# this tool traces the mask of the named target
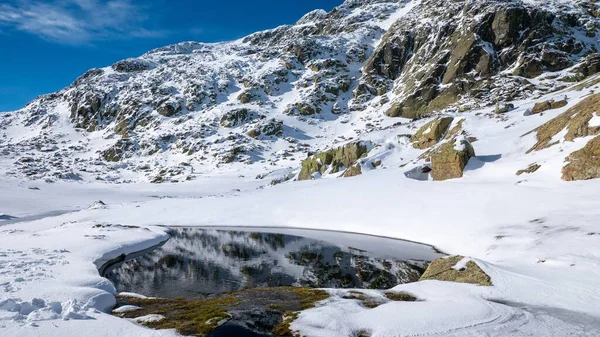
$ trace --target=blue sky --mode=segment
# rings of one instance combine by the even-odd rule
[[[143,1],[125,0],[46,0],[0,0],[0,111],[8,111],[20,108],[38,95],[55,91],[67,86],[78,76],[90,68],[106,66],[124,58],[138,56],[150,49],[177,42],[190,40],[206,42],[214,42],[239,38],[256,31],[294,22],[307,12],[319,8],[330,10],[343,0],[231,0],[227,1],[201,0],[194,1],[154,0]]]

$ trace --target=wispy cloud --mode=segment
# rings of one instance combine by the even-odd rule
[[[28,0],[17,0],[12,2],[0,4],[0,33],[4,30],[15,30],[31,33],[47,40],[69,44],[88,44],[98,40],[119,39],[138,37],[158,37],[164,35],[164,31],[148,29],[145,25],[148,20],[145,6],[134,6],[130,0],[112,0],[108,1],[90,0],[54,0],[50,1]]]

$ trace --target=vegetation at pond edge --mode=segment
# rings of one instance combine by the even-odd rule
[[[325,290],[291,287],[278,287],[274,288],[260,288],[238,291],[203,299],[189,299],[181,298],[171,299],[145,298],[117,296],[119,306],[128,305],[139,307],[139,309],[125,312],[114,311],[115,315],[126,318],[142,318],[149,315],[158,315],[164,319],[148,321],[141,320],[142,324],[155,329],[174,329],[182,335],[195,336],[205,336],[209,333],[228,320],[236,320],[243,321],[247,313],[261,311],[261,316],[277,318],[275,320],[262,322],[262,326],[268,331],[280,336],[295,336],[289,325],[297,316],[299,311],[314,307],[317,302],[327,299],[329,295]]]

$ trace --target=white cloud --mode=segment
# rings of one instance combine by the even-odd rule
[[[84,44],[99,40],[116,39],[122,39],[134,37],[156,37],[164,34],[164,32],[151,30],[143,26],[148,18],[145,13],[146,8],[134,6],[129,0],[112,0],[108,1],[88,0],[56,0],[43,2],[38,0],[18,0],[11,3],[0,4],[0,32],[4,29],[8,29],[22,31],[37,35],[47,40],[71,44]]]

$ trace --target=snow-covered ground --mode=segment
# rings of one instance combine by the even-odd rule
[[[387,169],[375,170],[350,179],[322,179],[261,188],[256,179],[217,176],[191,182],[158,186],[146,184],[60,183],[20,182],[10,179],[0,179],[2,213],[20,218],[6,221],[0,227],[0,327],[6,336],[77,336],[83,328],[90,336],[107,336],[122,330],[131,335],[168,335],[174,332],[154,332],[104,313],[114,302],[114,287],[98,275],[97,267],[108,259],[153,245],[166,238],[164,230],[155,226],[231,226],[296,227],[350,231],[396,237],[431,244],[445,252],[473,257],[492,278],[493,288],[430,281],[398,286],[397,290],[408,290],[424,301],[413,303],[389,303],[374,309],[364,309],[354,302],[335,295],[322,306],[303,312],[293,327],[310,336],[349,336],[361,329],[371,331],[373,336],[407,336],[422,335],[447,336],[598,336],[600,332],[600,212],[597,205],[600,181],[566,182],[559,180],[565,155],[583,146],[585,141],[566,142],[536,153],[523,155],[535,142],[533,136],[520,137],[526,132],[564,111],[577,102],[587,92],[568,92],[570,106],[538,116],[523,116],[534,102],[517,102],[518,107],[504,119],[492,120],[485,114],[466,114],[465,128],[481,140],[474,144],[479,158],[470,161],[463,179],[440,182],[411,180],[403,174],[408,168],[392,167],[408,149],[400,146],[386,155]],[[514,172],[534,162],[543,167],[532,175],[516,176]],[[394,131],[371,136],[392,139]],[[100,199],[107,205],[88,207]]]

